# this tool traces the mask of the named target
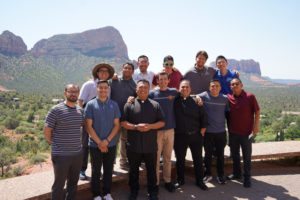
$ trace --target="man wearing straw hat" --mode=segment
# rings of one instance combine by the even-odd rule
[[[87,103],[88,102],[93,99],[97,96],[97,84],[99,80],[106,80],[111,79],[114,74],[114,69],[111,65],[104,63],[100,63],[95,66],[92,71],[93,79],[88,81],[83,84],[80,93],[78,100],[78,103],[83,109]],[[88,134],[85,129],[86,128],[83,128],[82,139],[82,140],[83,162],[81,171],[80,172],[80,179],[83,180],[87,179],[85,172],[87,168],[88,160],[88,152],[89,154],[88,145]]]

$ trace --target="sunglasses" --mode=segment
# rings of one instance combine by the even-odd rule
[[[171,63],[165,62],[164,65],[167,66],[173,66],[173,63]]]

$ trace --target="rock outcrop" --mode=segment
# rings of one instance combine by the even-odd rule
[[[55,56],[66,55],[70,55],[74,50],[79,51],[83,54],[88,56],[103,57],[113,57],[124,58],[128,60],[128,54],[126,45],[123,40],[121,35],[118,30],[113,27],[110,26],[106,27],[93,30],[89,30],[81,33],[56,35],[48,39],[41,40],[34,45],[30,52],[36,57],[43,55],[50,55]]]
[[[27,51],[27,47],[22,38],[18,36],[17,36],[9,31],[4,31],[0,36],[0,53],[4,55],[13,56],[20,56],[26,53]]]
[[[233,59],[227,59],[228,63],[228,69],[235,69],[239,71],[243,71],[243,72],[256,74],[261,75],[260,64],[252,59],[246,60],[240,60],[240,61]],[[210,66],[215,67],[216,67],[216,63],[211,61]]]

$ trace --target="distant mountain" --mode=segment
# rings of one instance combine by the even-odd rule
[[[19,56],[24,55],[27,51],[27,47],[22,38],[18,36],[15,35],[9,31],[4,31],[0,36],[0,54],[6,55],[9,56]]]
[[[228,69],[235,69],[239,71],[242,71],[246,73],[249,73],[261,75],[260,64],[252,59],[246,60],[240,60],[240,61],[233,59],[227,59],[228,63]],[[215,67],[216,67],[216,63],[211,61],[210,66]]]
[[[295,85],[300,84],[300,80],[290,79],[273,79],[266,76],[263,78],[265,78],[272,81],[276,83],[282,84]]]
[[[65,84],[70,83],[80,84],[92,77],[91,70],[95,65],[101,62],[105,62],[111,64],[118,73],[123,63],[129,61],[128,56],[127,47],[118,30],[112,27],[106,27],[87,31],[81,33],[57,35],[37,42],[29,52],[21,37],[15,35],[7,30],[0,35],[0,87],[10,90],[14,90],[33,93],[60,93]]]

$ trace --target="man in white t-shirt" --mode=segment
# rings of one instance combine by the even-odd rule
[[[155,75],[152,71],[149,71],[147,70],[149,65],[150,64],[147,56],[146,55],[142,55],[138,57],[138,61],[137,64],[139,68],[136,70],[135,71],[132,77],[133,79],[136,83],[140,80],[142,79],[146,79],[150,84],[150,91],[152,88],[152,82]]]

